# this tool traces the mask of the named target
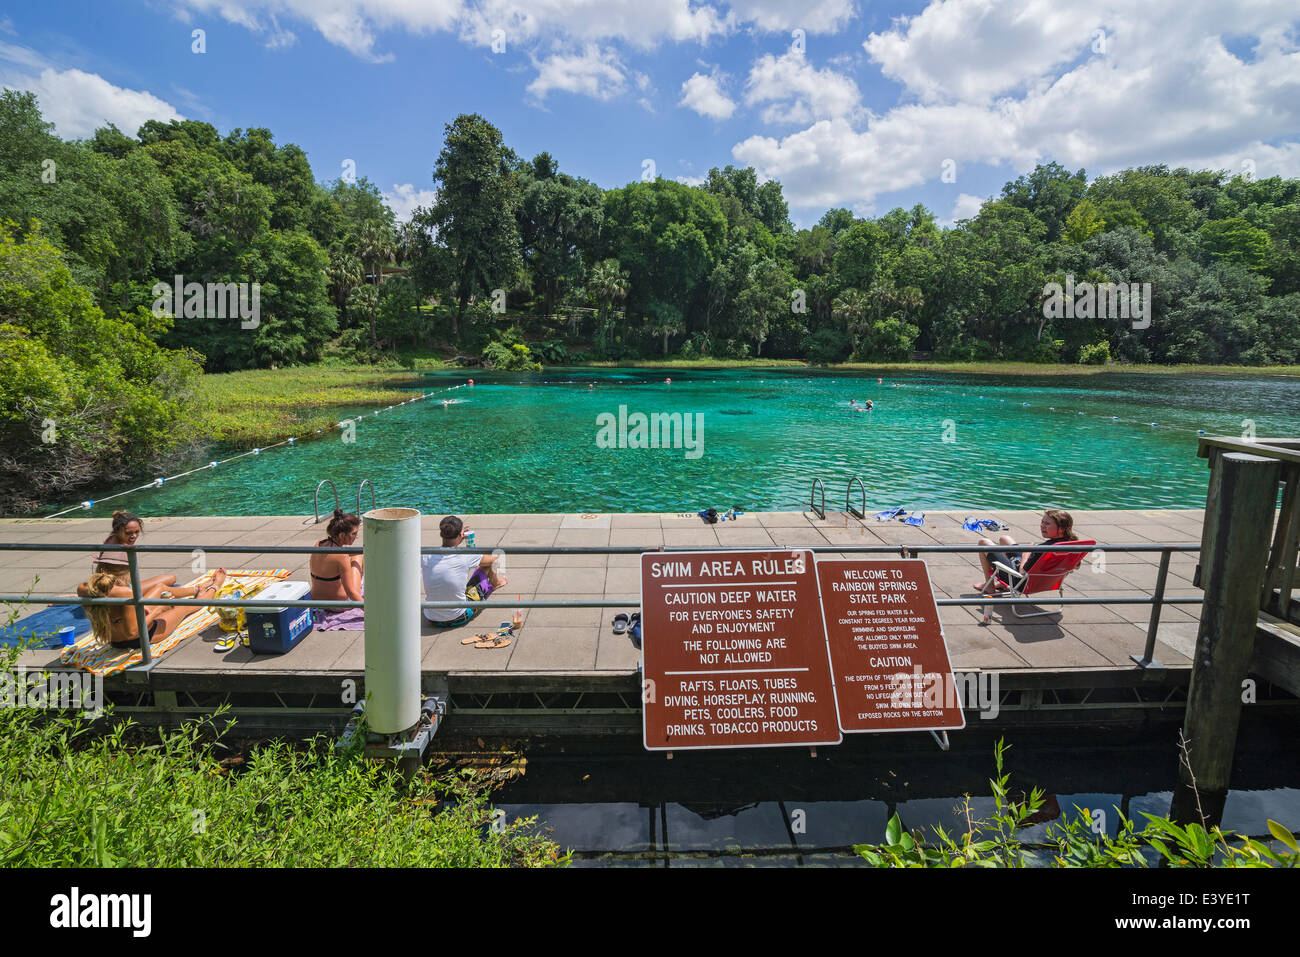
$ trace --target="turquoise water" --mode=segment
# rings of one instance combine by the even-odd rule
[[[342,410],[339,417],[363,415],[349,444],[338,430],[96,506],[88,515],[123,507],[147,515],[310,513],[316,481],[332,478],[349,510],[361,479],[373,481],[381,504],[413,506],[425,512],[693,511],[713,505],[777,510],[805,508],[814,476],[825,481],[828,507],[842,508],[847,482],[856,475],[864,482],[871,511],[900,504],[912,509],[1204,507],[1208,470],[1196,453],[1196,430],[1240,436],[1248,418],[1259,436],[1294,435],[1300,422],[1300,378],[1193,375],[993,376],[919,374],[877,378],[800,370],[549,370],[536,376],[475,374],[475,387],[386,411]],[[702,425],[692,448],[604,448],[597,445],[598,415],[618,417],[620,405],[634,413],[679,413]],[[464,382],[466,372],[427,375],[426,391]],[[875,401],[870,414],[851,410],[850,398]],[[76,503],[62,501],[44,514]]]

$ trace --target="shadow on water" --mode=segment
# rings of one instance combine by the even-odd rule
[[[557,843],[573,852],[574,866],[851,866],[861,863],[851,850],[855,843],[882,841],[887,820],[897,812],[907,828],[966,830],[962,795],[970,793],[973,817],[987,818],[994,810],[989,786],[997,734],[975,727],[953,734],[951,751],[943,753],[926,734],[848,736],[840,746],[820,748],[815,759],[806,748],[680,753],[671,758],[645,752],[635,740],[540,739],[527,746],[527,774],[498,791],[494,804],[510,819],[533,816]],[[1075,807],[1104,811],[1101,822],[1111,835],[1118,833],[1120,813],[1143,824],[1141,813],[1167,814],[1177,775],[1177,729],[1161,727],[1134,731],[1080,728],[1069,732],[1009,731],[1005,769],[1019,795],[1040,786],[1049,796],[1038,823],[1020,832],[1026,842],[1043,838],[1051,820],[1081,813]],[[1269,817],[1294,830],[1300,829],[1300,743],[1294,738],[1294,716],[1244,716],[1223,828],[1266,838]]]

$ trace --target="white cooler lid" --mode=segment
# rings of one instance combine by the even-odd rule
[[[292,601],[304,599],[310,593],[310,584],[304,581],[283,580],[272,583],[253,595],[249,596],[250,600],[271,600]],[[253,608],[249,607],[246,611],[250,614],[258,614],[271,613],[285,610],[267,607]]]

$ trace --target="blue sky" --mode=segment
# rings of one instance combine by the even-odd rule
[[[921,201],[945,223],[971,214],[1006,181],[1048,160],[1096,175],[1150,162],[1300,177],[1300,8],[1292,1],[1257,0],[1248,7],[1191,0],[1103,3],[1068,0],[920,0],[904,3],[825,0],[116,0],[56,2],[0,14],[0,84],[35,91],[63,137],[84,136],[109,119],[131,133],[148,117],[208,120],[220,130],[261,125],[306,149],[318,179],[333,179],[348,158],[387,195],[399,214],[432,197],[431,173],[446,123],[461,112],[479,112],[500,128],[508,145],[525,158],[547,149],[564,170],[610,188],[641,178],[649,159],[657,175],[697,182],[713,166],[746,165],[782,182],[797,225],[808,226],[833,204],[870,216]],[[192,52],[195,30],[204,30],[205,53]]]

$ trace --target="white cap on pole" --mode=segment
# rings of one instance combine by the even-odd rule
[[[364,623],[366,676],[366,722],[370,731],[387,734],[404,731],[418,724],[420,713],[420,629],[421,625],[420,512],[413,508],[391,507],[372,510],[363,515],[365,572]]]

